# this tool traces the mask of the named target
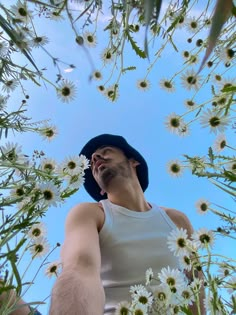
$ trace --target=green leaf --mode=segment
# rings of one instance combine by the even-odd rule
[[[131,44],[132,47],[136,53],[139,57],[144,59],[148,57],[147,56],[145,52],[146,51],[141,50],[137,45],[135,41],[133,39],[128,31],[127,30],[126,35],[128,40]]]
[[[136,69],[136,67],[134,66],[129,66],[131,67],[124,68],[122,69],[122,73],[126,72],[127,71],[137,70]]]
[[[212,24],[208,40],[208,46],[206,52],[199,69],[198,74],[202,69],[204,65],[211,53],[216,44],[218,38],[220,34],[222,28],[224,24],[227,20],[231,14],[233,6],[233,4],[232,0],[218,0],[215,9],[214,14],[212,20]]]
[[[236,86],[228,86],[226,87],[225,87],[220,91],[224,93],[228,93],[232,92],[232,93],[236,92]]]

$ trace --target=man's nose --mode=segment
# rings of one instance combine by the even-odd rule
[[[99,152],[94,152],[92,155],[91,160],[94,164],[98,159],[102,159],[102,154]]]

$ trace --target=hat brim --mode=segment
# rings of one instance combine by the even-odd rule
[[[137,176],[143,191],[145,191],[148,186],[148,167],[146,162],[142,155],[130,145],[127,142],[123,137],[116,135],[106,134],[102,134],[91,139],[81,150],[80,154],[84,155],[90,160],[93,153],[100,147],[105,145],[117,147],[123,151],[127,158],[132,158],[141,163],[136,167],[137,172]],[[84,187],[91,197],[97,201],[107,198],[107,194],[101,195],[101,189],[95,180],[92,174],[91,168],[88,168],[85,172],[85,178]]]

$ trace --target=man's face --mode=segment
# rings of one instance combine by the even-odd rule
[[[92,155],[90,163],[91,163],[91,167],[92,173],[99,186],[100,186],[105,192],[110,182],[110,181],[118,176],[124,178],[129,178],[131,175],[131,168],[130,161],[120,149],[115,147],[109,146],[104,146],[97,149]]]

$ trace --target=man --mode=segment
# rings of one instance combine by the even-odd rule
[[[80,153],[90,159],[91,168],[86,170],[84,186],[88,193],[95,199],[96,203],[84,203],[77,205],[69,212],[66,222],[65,240],[62,248],[61,255],[63,270],[53,289],[51,302],[50,315],[114,315],[118,303],[129,298],[129,290],[131,285],[144,283],[145,272],[150,266],[156,273],[163,267],[176,268],[178,263],[176,258],[167,247],[167,236],[176,226],[185,228],[190,235],[192,231],[192,227],[187,217],[181,212],[171,209],[162,209],[146,201],[144,192],[148,186],[148,168],[145,160],[140,153],[127,143],[123,137],[109,134],[104,134],[91,139],[83,148]]]

